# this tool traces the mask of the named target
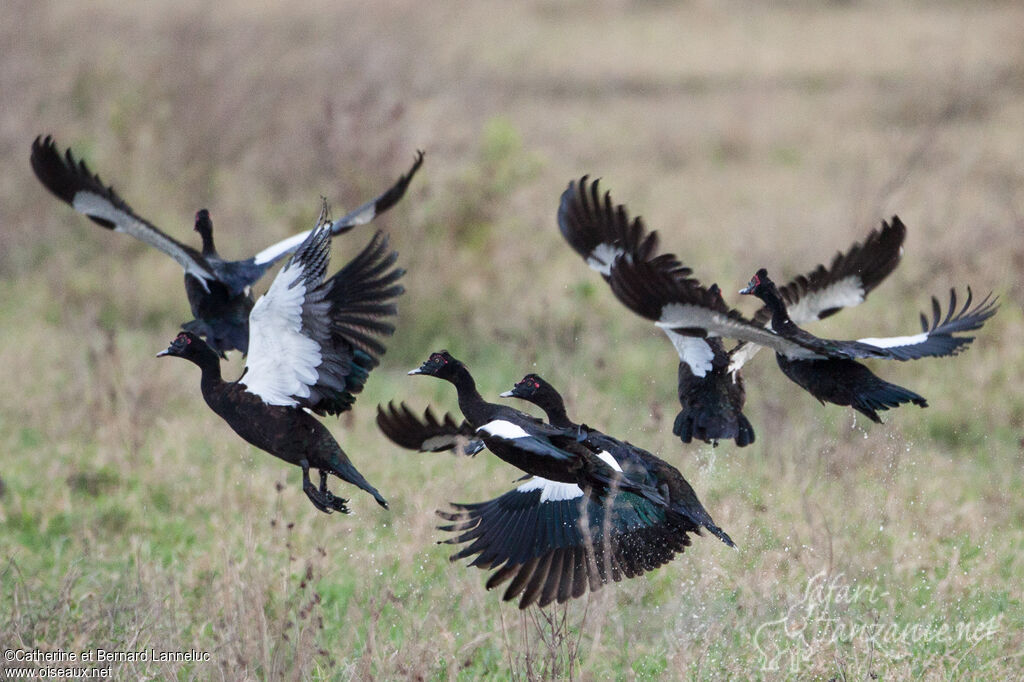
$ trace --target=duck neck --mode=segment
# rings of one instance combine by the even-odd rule
[[[537,404],[545,413],[551,425],[562,428],[567,428],[576,426],[570,419],[567,414],[564,403],[560,396],[544,395]]]
[[[205,398],[209,401],[209,397],[224,383],[222,377],[220,364],[220,360],[214,351],[207,346],[196,355],[187,358],[201,368],[201,390]]]
[[[202,254],[208,257],[217,255],[212,232],[209,228],[200,231],[200,235],[202,242]]]
[[[779,332],[796,327],[790,318],[785,304],[777,288],[773,285],[769,290],[765,292],[760,297],[772,313],[771,326],[774,331]]]
[[[485,401],[476,388],[475,381],[466,367],[461,365],[456,368],[454,375],[448,380],[456,387],[459,406],[465,417],[473,426],[479,426],[489,421],[491,404]]]

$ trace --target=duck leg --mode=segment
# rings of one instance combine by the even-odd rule
[[[319,491],[323,498],[326,504],[336,511],[343,513],[350,513],[346,505],[347,499],[338,497],[328,490],[327,485],[328,472],[323,469],[319,469],[320,481]]]
[[[320,469],[321,479],[319,488],[313,485],[309,476],[309,470],[310,466],[308,460],[304,459],[299,462],[303,472],[303,490],[314,506],[321,511],[329,514],[336,510],[344,513],[348,512],[344,499],[338,498],[328,491],[326,487],[326,473]]]

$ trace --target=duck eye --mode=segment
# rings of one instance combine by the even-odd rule
[[[539,389],[540,386],[538,382],[534,381],[533,383],[533,387]]]

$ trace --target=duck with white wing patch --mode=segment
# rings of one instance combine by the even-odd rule
[[[249,443],[303,469],[303,490],[318,510],[348,512],[345,500],[336,496],[327,489],[327,474],[333,474],[371,494],[386,509],[387,502],[353,465],[326,427],[312,415],[340,414],[350,409],[385,349],[378,337],[393,334],[394,326],[385,319],[397,314],[393,300],[405,291],[398,281],[405,271],[394,266],[398,253],[388,250],[387,239],[378,232],[364,250],[328,280],[324,279],[329,258],[331,229],[324,210],[316,226],[275,279],[267,293],[256,302],[249,316],[249,350],[243,375],[234,383],[222,380],[218,354],[193,332],[184,331],[158,356],[172,355],[190,360],[202,369],[201,391],[208,405]],[[309,477],[310,468],[320,470],[320,486],[314,486]]]

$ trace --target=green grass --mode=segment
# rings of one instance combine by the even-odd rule
[[[242,3],[17,3],[4,9],[0,144],[8,161],[0,175],[0,357],[0,649],[202,651],[208,662],[115,662],[116,679],[616,679],[1005,679],[1019,677],[1024,628],[1023,355],[1024,241],[1021,8],[1015,3],[792,4],[744,8],[646,2],[623,6],[537,2],[512,5],[396,3],[251,8]],[[339,213],[385,186],[425,147],[426,163],[405,200],[382,220],[407,272],[396,333],[351,414],[326,421],[359,469],[392,503],[388,512],[351,486],[333,482],[355,512],[350,516],[318,514],[301,493],[299,471],[245,445],[202,402],[194,366],[154,357],[189,316],[178,269],[161,254],[90,224],[44,192],[27,166],[30,141],[48,131],[83,157],[143,215],[189,244],[194,210],[210,208],[223,254],[245,256],[314,221],[322,193]],[[952,285],[1000,295],[1003,307],[962,358],[872,366],[877,372],[926,396],[931,407],[890,410],[878,426],[835,406],[822,406],[783,378],[766,352],[749,365],[747,413],[758,432],[752,447],[681,445],[674,437],[676,357],[664,337],[622,308],[558,236],[555,220],[559,193],[584,172],[596,177],[708,283],[718,281],[730,302],[752,310],[735,292],[761,264],[782,280],[826,260],[896,212],[910,227],[903,265],[862,307],[814,328],[837,338],[915,331],[917,314]],[[558,608],[524,613],[483,589],[487,573],[450,562],[434,512],[450,501],[480,501],[509,490],[519,473],[484,453],[469,461],[398,451],[375,431],[374,406],[391,399],[456,410],[452,386],[405,373],[441,347],[468,362],[484,395],[496,395],[533,370],[563,389],[572,415],[659,454],[682,471],[739,551],[703,536],[666,567]],[[363,227],[335,242],[333,268],[370,239]],[[836,589],[807,598],[819,575]],[[243,363],[232,357],[225,376],[237,376]]]

